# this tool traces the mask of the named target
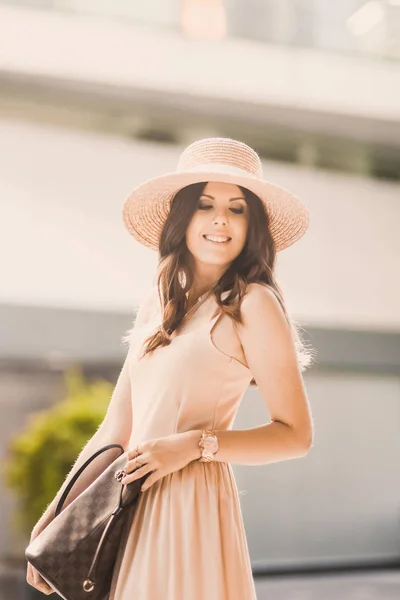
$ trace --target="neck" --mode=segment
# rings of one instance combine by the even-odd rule
[[[213,288],[214,288],[218,281],[218,279],[207,282],[198,283],[194,283],[188,293],[188,297],[191,302],[196,302],[198,298],[206,293]]]
[[[214,265],[209,265],[197,262],[193,266],[193,282],[189,294],[189,298],[194,301],[213,287],[215,286],[227,269],[227,265],[217,267]]]
[[[188,296],[188,311],[196,305],[197,303],[202,301],[203,297],[207,296],[209,291],[211,294],[211,289],[213,285],[210,286],[201,288],[202,289],[193,290],[193,287],[188,293],[187,298]]]

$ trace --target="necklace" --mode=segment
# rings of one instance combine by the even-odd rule
[[[186,312],[184,316],[186,317],[189,314],[197,307],[212,293],[213,289],[212,287],[211,289],[206,292],[200,296],[199,297],[190,309]]]

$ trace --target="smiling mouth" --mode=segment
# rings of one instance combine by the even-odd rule
[[[204,235],[203,234],[203,238],[210,243],[219,244],[224,244],[230,242],[232,238],[228,237],[228,239],[224,240],[214,240],[210,239]]]

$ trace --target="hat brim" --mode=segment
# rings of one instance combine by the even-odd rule
[[[298,241],[305,233],[309,224],[309,214],[307,208],[299,198],[284,188],[265,180],[249,176],[216,172],[204,171],[202,172],[180,172],[168,173],[151,179],[142,183],[131,192],[126,199],[123,206],[123,221],[130,234],[142,244],[154,250],[158,250],[160,235],[170,209],[171,201],[178,191],[190,184],[204,182],[221,182],[239,185],[248,189],[258,196],[265,206],[270,218],[270,232],[274,240],[277,251],[281,251]]]

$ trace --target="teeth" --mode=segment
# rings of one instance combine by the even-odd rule
[[[228,237],[210,236],[204,235],[205,239],[216,242],[218,242],[222,243],[227,241],[231,238]]]

